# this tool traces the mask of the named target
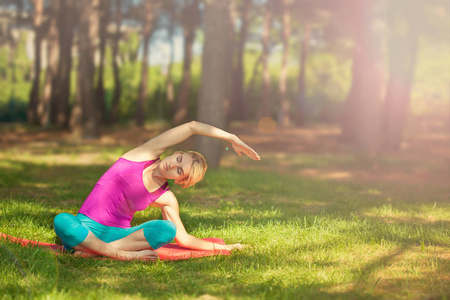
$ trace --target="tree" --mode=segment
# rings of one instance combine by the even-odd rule
[[[107,27],[110,21],[111,4],[111,0],[103,0],[100,2],[99,13],[99,25],[98,29],[99,43],[99,47],[98,49],[100,60],[98,68],[97,83],[95,89],[95,94],[94,98],[97,104],[99,116],[98,116],[100,123],[105,123],[106,119],[106,111],[104,79],[104,72],[105,54],[107,38]]]
[[[204,26],[205,38],[202,61],[202,80],[198,105],[198,120],[221,128],[225,128],[227,106],[229,102],[231,85],[232,63],[232,49],[233,31],[230,10],[231,0],[205,0],[205,17]],[[221,141],[201,136],[196,136],[196,149],[204,155],[207,160],[210,167],[215,169],[219,166],[222,150]]]
[[[192,55],[192,49],[197,29],[200,23],[200,16],[198,0],[185,0],[180,20],[183,28],[184,45],[183,48],[183,68],[180,88],[176,103],[176,107],[173,119],[173,124],[181,124],[187,120],[189,99],[192,81],[191,71]]]
[[[50,123],[64,128],[68,127],[70,115],[69,99],[70,91],[70,78],[72,66],[72,52],[74,29],[78,12],[75,6],[74,0],[67,1],[54,1],[59,6],[59,10],[55,10],[57,20],[56,29],[57,27],[58,47],[59,51],[58,56],[58,60],[57,73],[52,84],[50,118]]]
[[[173,40],[175,23],[173,19],[172,21],[169,25],[168,30],[168,39],[170,47],[170,51],[169,60],[166,71],[166,85],[165,83],[166,98],[167,102],[173,107],[174,97],[174,88],[172,71],[174,59],[175,51],[174,43]]]
[[[289,4],[287,0],[283,0],[278,4],[281,6],[282,30],[282,36],[283,52],[281,68],[279,83],[279,99],[280,103],[278,122],[280,126],[285,127],[290,125],[290,102],[287,96],[287,84],[288,68],[289,50],[290,46],[289,43],[291,32],[291,24],[289,8]]]
[[[261,40],[262,42],[262,54],[261,58],[263,69],[263,86],[262,101],[261,105],[258,109],[258,119],[259,119],[270,114],[269,103],[270,105],[271,89],[271,77],[270,73],[269,66],[270,44],[269,46],[270,38],[270,33],[272,25],[273,11],[273,0],[267,0],[265,8],[265,12],[263,24],[263,31]]]
[[[46,37],[47,47],[47,65],[44,85],[43,90],[43,94],[39,102],[38,111],[41,125],[46,126],[50,125],[52,111],[56,106],[55,100],[56,102],[58,100],[51,96],[57,80],[57,74],[59,59],[60,45],[58,41],[59,31],[57,24],[58,16],[60,13],[60,1],[52,1],[47,9],[49,10],[48,15],[48,29]]]
[[[231,98],[231,102],[229,114],[229,120],[237,119],[239,120],[243,120],[247,118],[248,110],[247,106],[244,100],[244,79],[245,75],[244,70],[244,60],[245,46],[247,39],[248,30],[249,22],[249,13],[252,4],[251,0],[243,0],[240,7],[240,28],[238,38],[236,44],[236,53],[235,59],[236,61],[233,72],[233,93]]]
[[[149,49],[151,36],[153,32],[153,25],[155,4],[155,0],[149,0],[143,1],[142,14],[142,38],[143,52],[141,66],[141,81],[139,86],[139,90],[136,108],[136,112],[135,117],[137,126],[141,127],[144,125],[145,115],[145,101],[147,97],[148,91],[148,69]]]
[[[379,0],[362,1],[356,0],[350,0],[345,3],[349,13],[348,20],[349,18],[353,34],[354,48],[353,52],[352,85],[343,109],[343,116],[341,124],[342,130],[342,140],[351,143],[355,148],[364,152],[372,153],[377,150],[379,141],[380,107],[382,98],[383,84],[383,64],[381,52],[381,37],[380,32],[375,25],[375,14],[380,4]]]
[[[298,54],[299,70],[297,84],[297,109],[295,122],[299,126],[305,125],[306,111],[307,105],[305,76],[307,61],[309,54],[311,30],[315,27],[323,27],[323,21],[324,17],[319,16],[319,11],[325,9],[324,0],[297,0],[292,3],[291,13],[296,16],[293,19],[293,35],[298,34],[299,50]],[[297,27],[297,33],[294,32]]]
[[[113,66],[114,86],[112,105],[110,119],[110,123],[116,123],[118,119],[120,101],[122,90],[120,78],[119,59],[119,43],[121,35],[122,13],[122,0],[115,0],[115,12],[114,16],[115,30],[112,40],[112,62]]]
[[[308,21],[306,21],[303,26],[303,33],[301,41],[300,54],[299,64],[298,87],[298,97],[297,95],[298,103],[298,108],[296,122],[297,125],[301,126],[305,124],[306,97],[305,73],[306,69],[306,63],[309,51],[310,33],[310,25]]]
[[[381,128],[382,136],[381,149],[388,151],[395,151],[400,149],[403,129],[405,125],[409,109],[410,95],[415,71],[418,43],[418,39],[421,28],[417,20],[423,20],[424,4],[420,1],[400,1],[388,2],[387,11],[387,23],[391,29],[388,37],[389,65],[389,78],[385,100],[382,112]],[[409,10],[404,10],[405,5],[408,5]]]
[[[86,138],[97,138],[100,134],[99,128],[98,109],[94,97],[94,75],[95,71],[94,60],[94,53],[97,47],[97,41],[99,21],[98,15],[100,2],[99,0],[82,0],[81,5],[78,44],[79,59],[78,63],[76,101],[71,120],[71,129],[74,134]]]
[[[43,22],[44,0],[33,0],[34,12],[33,22],[34,34],[34,70],[32,87],[30,91],[30,98],[27,113],[27,118],[29,123],[34,125],[39,124],[38,106],[39,104],[40,77],[41,69],[41,49],[43,30]]]

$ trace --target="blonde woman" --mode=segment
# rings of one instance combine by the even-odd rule
[[[154,250],[169,243],[175,239],[179,246],[192,249],[204,250],[223,249],[227,250],[243,248],[241,244],[221,245],[199,239],[187,233],[179,215],[178,202],[173,192],[168,188],[167,180],[171,179],[183,188],[189,187],[202,180],[207,168],[206,162],[202,155],[194,151],[184,152],[176,152],[161,160],[160,156],[167,148],[176,145],[195,134],[217,138],[228,141],[239,155],[245,154],[255,160],[261,159],[256,152],[234,135],[209,125],[194,121],[171,129],[157,136],[140,146],[131,150],[118,159],[99,180],[75,217],[64,212],[54,218],[54,230],[67,250],[82,256],[103,255],[123,260],[158,260],[158,255]],[[134,213],[145,209],[149,206],[160,208],[164,220],[153,220],[134,227],[129,226]]]

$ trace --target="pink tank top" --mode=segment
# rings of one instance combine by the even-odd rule
[[[146,209],[149,205],[155,201],[164,193],[169,190],[167,182],[155,191],[150,193],[145,186],[142,178],[144,169],[153,164],[156,160],[136,162],[121,158],[113,164],[99,180],[90,194],[78,212],[83,214],[101,224],[108,226],[126,228],[130,227],[130,223],[136,211],[140,211]]]

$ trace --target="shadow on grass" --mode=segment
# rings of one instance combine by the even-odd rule
[[[352,269],[351,273],[359,274],[354,281],[361,284],[385,263],[396,259],[409,247],[423,243],[446,246],[436,234],[449,226],[449,221],[439,221],[422,226],[415,217],[391,224],[377,217],[361,216],[365,212],[388,204],[401,212],[425,203],[416,200],[427,194],[426,190],[410,199],[392,201],[391,195],[396,193],[389,187],[377,187],[377,193],[367,193],[373,187],[309,179],[300,180],[296,177],[261,172],[226,169],[219,172],[211,172],[206,183],[180,197],[181,216],[189,231],[205,226],[216,228],[242,225],[256,233],[270,235],[266,228],[276,229],[287,224],[295,229],[286,230],[290,235],[297,230],[307,229],[328,234],[330,238],[323,242],[315,242],[292,249],[293,254],[304,249],[312,253],[325,249],[335,249],[340,242],[342,247],[358,244],[379,244],[385,241],[397,246],[396,252],[368,261],[362,268]],[[265,248],[250,255],[234,255],[230,257],[211,258],[158,264],[150,266],[138,263],[130,265],[143,270],[138,273],[134,270],[119,268],[121,273],[109,278],[108,288],[118,293],[159,296],[184,295],[194,297],[206,294],[217,296],[225,295],[251,297],[256,294],[268,298],[295,298],[300,297],[314,299],[345,298],[359,298],[378,299],[369,293],[352,289],[346,292],[326,292],[336,283],[315,283],[308,281],[285,282],[276,276],[263,277],[256,268],[254,280],[248,280],[247,276],[251,270],[251,266],[257,264],[262,268],[268,263],[268,267],[282,267],[288,264],[308,264],[304,261],[277,258],[271,265]],[[17,162],[13,167],[0,167],[0,197],[4,199],[0,204],[2,225],[29,222],[34,227],[49,229],[56,214],[62,211],[76,213],[97,180],[109,166],[81,166],[63,165],[51,166],[40,164]],[[48,291],[41,283],[59,276],[60,289],[72,289],[69,279],[78,277],[76,286],[92,290],[105,287],[105,283],[99,280],[113,268],[132,263],[118,262],[109,262],[72,258],[63,255],[57,258],[57,264],[61,266],[58,275],[48,272],[42,275],[44,279],[28,281],[31,291]],[[45,268],[35,261],[50,262],[51,258],[35,256],[40,259],[31,260],[27,270],[32,269],[33,276],[39,277]],[[28,289],[7,284],[0,288],[0,292],[26,294]],[[333,260],[314,263],[316,267],[324,269],[338,265]],[[197,197],[209,197],[216,205],[208,205],[198,201]],[[26,248],[19,250],[15,249],[20,257],[28,257],[31,251]],[[139,223],[147,221],[148,217],[140,215],[133,221]],[[285,239],[297,239],[294,234]],[[15,267],[10,263],[5,265],[1,266]],[[186,276],[180,278],[180,274],[191,274]],[[340,240],[343,235],[349,240]],[[31,267],[34,261],[37,267]],[[171,285],[172,280],[177,286]]]
[[[293,220],[302,219],[309,224],[322,217],[327,216],[346,220],[356,218],[369,220],[369,224],[381,224],[394,220],[395,216],[386,221],[379,217],[361,215],[373,208],[378,208],[387,205],[392,209],[401,211],[417,209],[417,200],[420,195],[415,194],[413,199],[407,200],[392,199],[389,195],[392,191],[388,187],[384,190],[376,189],[376,193],[367,193],[370,187],[308,179],[299,180],[294,176],[283,176],[278,174],[250,171],[239,171],[231,169],[225,169],[220,171],[211,171],[207,182],[191,191],[173,190],[180,193],[181,216],[186,223],[192,230],[199,223],[217,226],[233,223],[241,224],[250,222],[254,225],[264,225],[276,221],[287,222]],[[15,162],[13,167],[0,167],[0,197],[17,203],[16,209],[3,210],[4,223],[29,217],[43,226],[44,219],[53,218],[56,213],[63,211],[76,212],[90,192],[96,181],[109,167],[109,165],[83,166],[61,165],[52,166],[36,163]],[[417,218],[407,217],[396,225],[416,227],[420,225]],[[432,229],[441,229],[449,225],[449,221],[439,221],[425,224]],[[134,224],[148,221],[148,216],[135,216]],[[197,199],[209,197],[210,205]],[[34,206],[38,203],[44,207],[38,211]],[[46,206],[51,213],[46,213]]]
[[[81,166],[63,165],[59,165],[51,166],[43,164],[24,162],[14,162],[13,166],[9,167],[0,167],[0,197],[4,199],[8,198],[21,200],[36,201],[40,203],[63,208],[67,205],[66,201],[76,197],[77,204],[81,205],[99,178],[109,167],[108,165]]]

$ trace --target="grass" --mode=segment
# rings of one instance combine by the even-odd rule
[[[193,298],[286,299],[448,299],[450,295],[449,235],[450,215],[448,200],[450,189],[447,183],[420,184],[379,181],[337,180],[305,175],[298,171],[311,168],[327,168],[354,171],[374,163],[387,170],[402,169],[412,173],[416,166],[400,160],[378,159],[374,162],[336,154],[306,154],[274,155],[268,154],[269,160],[243,165],[231,158],[230,163],[219,171],[209,170],[205,181],[192,189],[184,190],[173,187],[180,203],[180,213],[188,232],[200,237],[221,237],[228,243],[240,242],[252,246],[229,256],[218,256],[184,261],[148,263],[76,258],[66,254],[56,256],[42,249],[20,246],[3,241],[0,245],[0,293],[3,299],[17,298],[50,299],[132,299],[155,298],[189,299]],[[13,146],[0,152],[0,232],[29,239],[60,243],[53,231],[52,218],[60,212],[76,213],[96,181],[124,149],[120,147],[91,145],[71,146],[67,144],[49,143],[43,145],[32,143]],[[134,224],[161,217],[159,210],[151,209],[135,214]],[[442,165],[430,163],[423,166],[427,171],[442,175]],[[278,172],[269,171],[271,166],[289,166]]]

